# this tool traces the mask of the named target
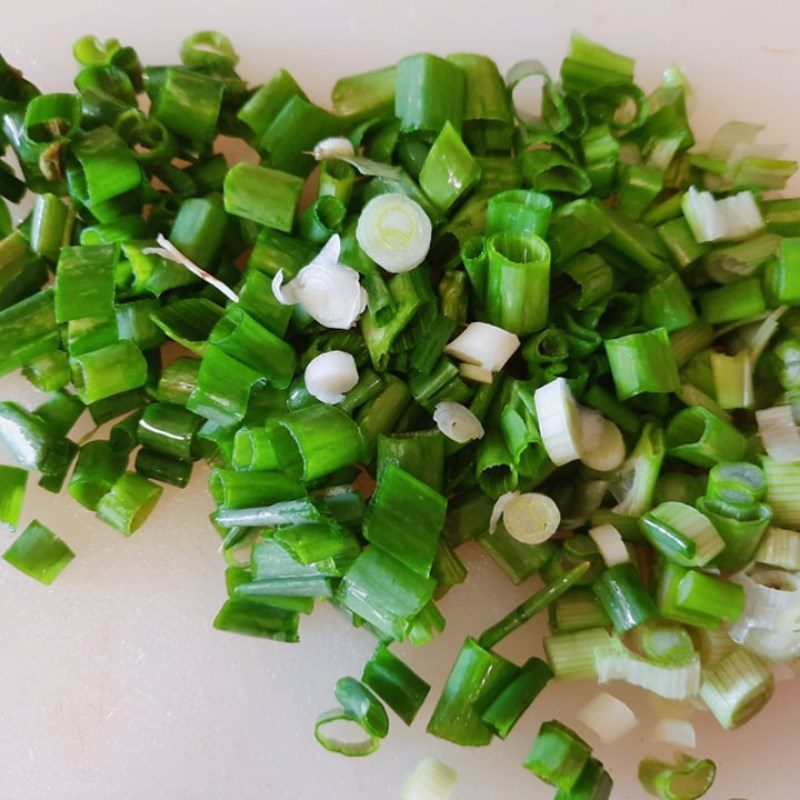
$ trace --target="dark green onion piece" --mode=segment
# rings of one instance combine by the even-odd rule
[[[225,602],[213,623],[216,629],[291,643],[299,641],[298,631],[299,619],[299,612],[274,606],[259,600],[236,597]]]
[[[70,381],[69,358],[64,351],[57,350],[40,355],[23,367],[23,374],[29,382],[42,392],[53,392],[65,387]]]
[[[279,69],[266,84],[260,86],[242,106],[237,113],[238,118],[254,132],[256,141],[260,140],[264,132],[270,125],[289,99],[295,96],[306,98],[304,93],[290,73],[283,69]]]
[[[127,463],[127,452],[113,447],[110,441],[90,441],[81,448],[68,487],[70,495],[83,506],[91,510],[96,510],[99,502],[113,487],[125,470]]]
[[[55,316],[54,290],[47,289],[0,312],[0,374],[5,374],[24,365],[39,355],[60,348],[60,337]]]
[[[384,707],[375,695],[361,682],[351,677],[346,677],[338,680],[334,690],[334,695],[341,705],[347,717],[358,723],[368,735],[380,739],[387,735],[389,727],[389,721]]]
[[[56,273],[55,307],[58,321],[63,322],[90,317],[102,318],[112,316],[113,310],[116,265],[119,257],[119,247],[113,244],[61,248]]]
[[[175,67],[171,67],[166,70],[163,83],[153,101],[151,114],[171,131],[194,142],[205,144],[213,141],[221,108],[224,88],[222,82],[214,78],[192,71]]]
[[[228,223],[228,219],[220,199],[216,195],[204,198],[190,198],[182,202],[171,228],[168,239],[186,257],[199,266],[208,269],[214,264],[222,246]]]
[[[384,644],[380,644],[371,658],[365,665],[361,681],[384,701],[407,725],[411,725],[430,690],[430,685],[415,673]]]
[[[78,397],[62,390],[51,395],[49,399],[35,409],[34,413],[45,422],[52,435],[58,437],[67,435],[84,411],[85,406]]]
[[[147,379],[147,363],[138,347],[130,342],[124,341],[70,359],[73,381],[77,394],[83,402],[89,404],[143,386]]]
[[[759,278],[745,278],[745,279],[703,292],[697,297],[702,320],[711,324],[718,324],[736,321],[759,315],[765,311],[766,305],[761,282]]]
[[[74,557],[74,553],[64,542],[38,521],[33,520],[2,556],[4,560],[25,574],[47,585],[51,584]]]
[[[291,231],[296,207],[298,202],[303,183],[301,179],[287,173],[252,164],[241,162],[234,167],[226,174],[224,190],[225,210],[230,214],[252,220],[265,226],[286,232]]]
[[[631,630],[658,615],[658,608],[646,590],[638,570],[632,563],[627,562],[610,567],[604,571],[592,586],[595,593],[611,620],[617,633],[624,633]]]
[[[465,642],[452,669],[426,730],[435,736],[466,746],[479,746],[489,744],[495,731],[482,720],[481,716],[514,680],[519,672],[519,668],[511,662],[481,645],[469,636]]]
[[[145,477],[182,488],[188,485],[192,470],[192,462],[172,457],[143,447],[137,452],[135,462],[135,469],[138,474]]]
[[[478,641],[483,647],[492,648],[505,637],[529,620],[536,614],[547,607],[570,588],[586,574],[590,566],[588,562],[583,562],[533,595],[498,622],[483,633]]]
[[[129,412],[141,408],[145,399],[143,392],[137,389],[124,392],[90,404],[88,408],[93,421],[98,426]]]
[[[0,524],[6,525],[14,531],[17,527],[21,512],[28,476],[28,471],[19,467],[0,465]]]
[[[587,743],[571,730],[561,723],[554,720],[542,723],[531,751],[524,763],[525,768],[530,770],[542,780],[557,787],[560,791],[571,792],[575,787],[591,755],[591,749]]]
[[[174,404],[157,402],[147,405],[139,421],[138,436],[140,443],[145,447],[167,456],[188,461],[194,460],[194,442],[202,422],[201,418],[182,407]]]
[[[134,532],[143,524],[157,503],[162,493],[162,488],[134,472],[125,472],[119,478],[109,492],[100,499],[96,509],[98,518],[126,536],[130,536]]]
[[[394,464],[410,475],[428,486],[435,492],[441,493],[444,479],[444,438],[438,430],[388,435],[380,435],[378,439],[377,464],[377,474],[379,480],[385,468],[390,464]]]
[[[38,291],[47,280],[48,274],[46,262],[35,252],[31,249],[19,231],[15,231],[0,241],[0,309],[6,308]]]
[[[57,471],[64,460],[68,447],[66,441],[60,431],[56,434],[45,421],[37,415],[27,411],[18,404],[8,401],[0,403],[0,443],[19,466],[29,470],[38,470],[46,474]]]
[[[527,709],[541,692],[553,676],[552,670],[543,660],[534,657],[529,659],[520,669],[519,673],[502,691],[481,716],[482,721],[493,729],[494,733],[502,739],[506,738]]]
[[[495,499],[506,492],[515,490],[519,480],[519,475],[512,456],[501,433],[497,431],[489,431],[479,443],[475,463],[475,471],[479,487],[490,497]]]
[[[144,351],[157,349],[163,344],[165,337],[161,329],[154,323],[152,316],[159,308],[159,303],[154,299],[133,300],[135,301],[115,306],[115,313],[119,339],[131,341]]]
[[[305,490],[297,481],[278,471],[256,472],[243,472],[227,469],[218,468],[213,470],[209,478],[209,491],[215,501],[222,509],[245,509],[268,505],[284,501],[305,497]]]
[[[205,350],[207,340],[211,332],[222,316],[224,312],[220,306],[207,299],[196,298],[177,301],[162,308],[152,314],[153,321],[167,336],[190,350],[202,354]]]
[[[697,315],[693,306],[691,296],[678,273],[672,272],[661,278],[650,286],[643,296],[641,304],[641,319],[649,328],[657,328],[661,327],[671,332],[687,327],[697,321]]]
[[[463,118],[466,81],[464,71],[453,63],[429,54],[422,53],[401,59],[397,66],[395,93],[395,116],[399,119],[403,132],[416,133],[432,138],[439,134],[446,122],[450,122],[456,131],[460,131]]]
[[[754,519],[741,520],[724,513],[720,513],[721,509],[709,498],[703,496],[697,500],[697,508],[707,516],[725,543],[725,550],[711,563],[726,571],[735,572],[744,568],[753,559],[763,535],[773,520],[773,508],[763,503],[756,504]]]

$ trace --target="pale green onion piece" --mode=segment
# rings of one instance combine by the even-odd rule
[[[796,529],[800,528],[800,464],[779,462],[774,459],[764,457],[762,461],[762,468],[766,476],[767,490],[766,502],[771,508],[773,512],[773,522],[777,525]]]
[[[345,137],[331,137],[318,142],[314,147],[312,153],[313,157],[318,161],[348,157],[354,157],[355,151],[350,140]]]
[[[542,442],[550,459],[557,467],[581,458],[582,454],[581,443],[581,422],[579,409],[573,397],[568,384],[564,378],[557,378],[535,391],[534,399]]]
[[[493,375],[492,371],[477,365],[465,363],[459,364],[459,376],[466,380],[489,385],[493,382]]]
[[[658,742],[683,750],[696,748],[696,733],[694,725],[690,721],[683,719],[665,718],[658,721],[654,729],[654,739]]]
[[[611,567],[631,560],[626,546],[619,532],[613,525],[606,523],[589,530],[589,535],[596,545],[607,567]]]
[[[492,513],[496,524],[498,516],[502,516],[505,531],[513,538],[524,544],[533,545],[540,544],[551,538],[558,529],[561,521],[561,515],[557,505],[550,497],[539,493],[522,493],[512,492],[501,496],[496,503]]]
[[[677,393],[678,398],[687,406],[700,406],[710,411],[726,423],[732,423],[732,416],[724,409],[712,398],[693,385],[685,383]]]
[[[402,794],[402,800],[450,800],[458,776],[455,770],[434,757],[427,757],[421,760],[404,784]]]
[[[624,737],[637,727],[638,723],[637,717],[625,703],[605,692],[600,692],[577,712],[578,720],[600,738],[603,744],[610,745],[615,743]]]
[[[709,192],[700,192],[694,187],[690,187],[683,196],[682,207],[685,216],[695,238],[698,243],[745,238],[763,228],[764,222],[759,209],[751,192],[746,191],[718,200]]]
[[[765,565],[791,571],[800,571],[800,532],[777,527],[770,527],[765,533],[755,557],[756,562]]]
[[[667,501],[648,512],[640,522],[646,537],[655,548],[677,564],[688,567],[703,567],[708,564],[725,549],[725,542],[707,517],[692,506],[681,502]],[[692,555],[685,555],[682,545],[686,546]]]
[[[630,456],[623,465],[616,481],[609,486],[619,503],[614,509],[617,514],[636,517],[644,513],[652,504],[652,500],[665,452],[663,431],[650,423],[644,426],[638,443]]]
[[[548,661],[553,671],[556,680],[565,682],[598,679],[597,665],[599,654],[612,646],[612,638],[604,628],[592,628],[585,630],[545,637],[544,645]]]
[[[714,629],[710,628],[706,629],[695,628],[693,632],[693,640],[699,654],[704,669],[713,666],[721,661],[737,649],[737,645],[730,637],[726,629],[721,627]]]
[[[356,238],[360,246],[369,257],[388,272],[395,273],[410,271],[421,264],[430,249],[432,230],[431,221],[419,204],[399,192],[379,195],[370,200],[361,212],[356,229]]]
[[[233,302],[238,302],[239,297],[230,287],[197,265],[182,253],[163,235],[159,234],[156,240],[159,247],[145,248],[141,252],[146,255],[156,255],[183,266],[187,270],[215,288]]]
[[[732,639],[738,643],[742,643],[748,628],[759,628],[778,630],[783,620],[790,620],[800,612],[800,577],[787,571],[772,569],[757,569],[749,573],[739,573],[731,579],[742,585],[745,592],[745,608],[738,620],[730,627],[729,632]]]
[[[612,646],[596,651],[596,665],[598,680],[601,684],[614,680],[620,680],[646,689],[667,699],[682,700],[697,695],[701,681],[701,664],[699,656],[695,652],[685,664],[669,665],[656,664],[632,652],[618,638],[612,638]]]
[[[708,156],[714,159],[725,161],[730,157],[736,146],[743,144],[753,144],[759,133],[764,129],[763,125],[754,124],[736,120],[731,120],[721,125],[712,138],[707,151]]]
[[[615,423],[605,418],[598,412],[593,409],[580,408],[581,438],[581,454],[580,459],[588,468],[601,472],[608,472],[618,469],[625,460],[626,450],[625,442],[621,431]]]
[[[760,437],[765,450],[771,458],[780,463],[791,463],[800,461],[800,430],[796,424],[793,416],[791,406],[786,405],[757,410],[756,417]]]
[[[774,677],[769,667],[762,659],[740,647],[716,665],[704,671],[703,680],[700,690],[700,697],[722,726],[728,730],[735,729],[751,719],[768,703],[774,693]]]
[[[752,364],[756,365],[771,339],[779,328],[779,323],[781,318],[788,310],[788,306],[784,305],[774,310],[760,325],[749,339],[749,346]]]
[[[463,362],[481,367],[492,372],[499,372],[520,346],[520,340],[516,335],[496,326],[481,322],[472,322],[465,328],[463,332],[445,347],[444,352]]]
[[[745,350],[733,356],[715,352],[710,353],[710,361],[714,382],[717,402],[722,409],[752,408],[754,404],[753,379],[753,362],[749,352]]]
[[[314,397],[326,404],[336,404],[342,401],[346,393],[356,386],[359,376],[355,360],[350,353],[339,350],[331,350],[320,354],[309,362],[304,373],[304,379],[307,391]]]
[[[283,269],[279,270],[272,280],[272,291],[278,301],[284,305],[299,304],[316,321],[328,328],[347,330],[357,322],[367,305],[367,293],[361,286],[359,272],[338,262],[341,246],[340,236],[334,235],[311,262],[302,268],[290,282],[283,284]]]
[[[436,405],[433,414],[433,419],[441,433],[449,439],[460,444],[483,438],[484,430],[482,423],[469,409],[459,403],[451,401],[442,401]]]

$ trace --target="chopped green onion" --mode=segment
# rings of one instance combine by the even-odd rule
[[[144,385],[147,379],[147,364],[140,349],[130,342],[124,341],[70,358],[72,378],[77,394],[84,403],[90,404]]]
[[[692,507],[680,502],[664,502],[644,515],[640,522],[642,531],[652,546],[675,563],[688,567],[703,567],[714,559],[725,548],[725,544],[707,517]]]
[[[639,781],[648,793],[663,800],[695,800],[704,796],[712,786],[716,775],[716,765],[709,759],[698,760],[682,755],[675,766],[653,759],[645,759],[640,763],[638,773]]]
[[[665,393],[676,391],[681,385],[666,329],[657,328],[643,333],[634,334],[605,341],[605,347],[619,400],[624,400],[644,392]]]
[[[10,529],[15,530],[19,522],[28,476],[28,471],[21,468],[12,466],[0,465],[0,524],[7,525]]]
[[[38,521],[33,520],[2,556],[4,560],[25,574],[47,585],[51,584],[74,557],[74,553],[64,542]]]
[[[427,757],[421,761],[404,783],[402,795],[402,800],[449,800],[456,782],[457,776],[456,771],[434,757]]]
[[[430,690],[430,686],[387,648],[386,644],[380,644],[364,668],[361,681],[379,696],[407,725],[411,725]]]
[[[117,480],[109,491],[99,501],[96,508],[97,517],[126,536],[130,536],[144,523],[158,501],[163,490],[144,477],[132,472],[125,472]]]
[[[574,790],[591,755],[591,749],[586,742],[561,723],[554,720],[542,723],[533,746],[523,765],[544,781],[557,787],[560,791],[569,792]]]
[[[592,587],[618,633],[626,633],[658,615],[657,606],[646,590],[638,570],[632,563],[626,562],[608,568],[593,582]]]
[[[291,232],[296,208],[302,187],[302,180],[292,175],[262,166],[244,163],[239,163],[226,174],[224,188],[224,198],[225,210],[229,213],[281,231]]]
[[[668,451],[672,455],[700,467],[711,467],[718,463],[741,460],[746,448],[744,435],[731,425],[721,420],[706,408],[696,407],[682,410],[674,417],[667,428],[665,439]]]

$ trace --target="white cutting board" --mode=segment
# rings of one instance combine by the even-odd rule
[[[302,623],[300,645],[285,645],[213,631],[210,623],[224,598],[223,563],[207,515],[211,508],[200,466],[189,490],[168,490],[151,520],[127,541],[69,499],[31,490],[23,513],[53,527],[78,555],[50,589],[0,564],[0,800],[217,800],[361,800],[399,797],[404,778],[424,755],[437,755],[459,771],[458,800],[551,798],[554,792],[520,766],[542,720],[557,716],[570,725],[578,708],[597,691],[594,687],[550,685],[506,742],[471,751],[425,735],[425,723],[462,639],[483,629],[532,592],[533,584],[514,589],[488,559],[468,546],[464,554],[471,576],[441,602],[449,630],[426,648],[401,647],[402,654],[435,686],[431,697],[411,730],[393,716],[390,734],[378,754],[352,761],[325,752],[312,739],[315,715],[333,705],[332,688],[338,676],[358,675],[373,646],[369,635],[352,629],[324,605]],[[137,2],[82,0],[3,3],[0,52],[45,91],[69,90],[74,72],[70,43],[85,32],[117,37],[137,48],[145,64],[175,62],[181,38],[197,29],[216,28],[230,34],[241,56],[241,72],[255,84],[283,65],[291,70],[314,100],[324,103],[336,77],[387,64],[415,51],[488,53],[505,69],[521,58],[538,58],[556,73],[573,27],[637,59],[637,78],[648,88],[673,61],[685,69],[697,93],[696,130],[701,141],[731,117],[768,124],[767,140],[790,143],[790,156],[800,156],[800,56],[797,50],[800,6],[791,2],[600,0],[589,2],[531,0],[371,1],[141,0]],[[741,731],[722,735],[708,714],[696,714],[700,755],[717,759],[720,770],[708,800],[797,800],[800,769],[797,753],[800,683],[781,683],[771,707]],[[649,752],[669,755],[650,744],[653,716],[648,698],[614,685],[612,691],[630,702],[643,724],[616,747],[595,749],[615,778],[614,800],[643,798],[634,774],[639,758]],[[501,649],[519,660],[541,651],[541,620],[518,631]],[[0,379],[0,396],[34,404],[34,394],[18,377]],[[3,550],[12,539],[1,533]]]

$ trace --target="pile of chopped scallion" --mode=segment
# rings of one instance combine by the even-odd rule
[[[457,549],[474,539],[516,584],[538,573],[546,585],[496,624],[464,641],[426,730],[460,745],[482,745],[506,737],[550,680],[626,681],[671,701],[698,698],[728,730],[758,714],[774,692],[773,666],[800,656],[800,305],[800,199],[765,199],[798,169],[757,138],[761,126],[731,121],[698,151],[687,117],[685,77],[673,66],[649,96],[633,82],[634,61],[575,34],[557,80],[536,60],[517,63],[504,78],[487,56],[414,54],[392,66],[337,81],[331,112],[312,103],[285,69],[254,88],[236,73],[237,55],[225,35],[202,31],[183,42],[180,66],[142,67],[134,48],[86,37],[75,44],[75,93],[43,93],[0,58],[0,146],[16,163],[0,162],[0,195],[13,204],[34,192],[33,209],[15,229],[5,202],[0,212],[0,374],[19,369],[43,395],[36,409],[0,402],[0,442],[18,466],[0,467],[0,521],[15,530],[29,474],[51,493],[62,489],[126,537],[146,521],[167,483],[183,487],[199,459],[207,462],[230,595],[213,624],[219,629],[296,643],[300,618],[324,600],[379,641],[360,678],[343,677],[333,690],[340,707],[319,717],[315,736],[326,749],[357,757],[374,752],[389,729],[386,705],[409,726],[431,688],[390,649],[393,642],[426,643],[446,625],[435,602],[467,577]],[[557,800],[605,800],[613,783],[587,743],[560,721],[543,722],[525,766],[557,789]],[[639,777],[646,792],[666,800],[700,798],[715,779],[713,762],[679,754],[675,764],[643,761]],[[47,584],[74,556],[60,537],[33,520],[3,555],[8,564]],[[579,721],[606,744],[630,732],[637,719],[621,701],[603,691],[579,713]],[[551,617],[544,655],[516,665],[494,650],[504,637],[545,608]],[[444,764],[426,759],[408,781],[404,798],[448,798],[456,775]],[[261,160],[230,165],[214,146],[220,134],[245,140]],[[696,745],[691,723],[665,717],[658,738],[682,751]],[[107,437],[76,443],[69,433],[87,410],[97,427],[114,421]],[[538,116],[517,106],[514,89],[531,78],[542,86]],[[359,735],[340,741],[329,726],[345,721]],[[304,186],[315,198],[300,208]]]

